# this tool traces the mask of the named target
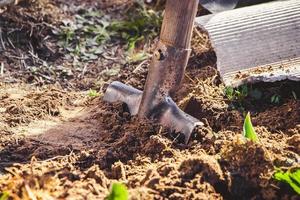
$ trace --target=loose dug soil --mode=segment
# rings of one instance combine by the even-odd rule
[[[65,84],[65,80],[60,79],[45,85],[45,82],[36,84],[10,74],[4,81],[12,78],[22,83],[13,83],[6,81],[0,85],[0,174],[0,192],[7,191],[12,199],[103,199],[108,195],[111,184],[116,181],[125,183],[128,188],[131,199],[297,199],[296,193],[286,185],[273,180],[274,167],[294,168],[299,167],[300,157],[300,100],[288,95],[284,85],[291,85],[298,98],[300,83],[283,82],[250,86],[261,90],[268,98],[255,101],[247,97],[239,106],[244,110],[232,108],[233,102],[227,98],[224,92],[225,87],[222,83],[214,65],[215,57],[206,36],[198,30],[195,30],[193,41],[193,51],[182,88],[174,98],[182,109],[204,122],[205,126],[196,130],[188,145],[182,144],[178,135],[170,133],[159,125],[130,116],[125,105],[120,103],[110,104],[103,102],[102,95],[95,97],[89,96],[84,81],[91,82],[98,75],[77,78],[76,74],[68,81],[74,83],[72,88]],[[118,76],[104,78],[108,80],[117,79],[142,89],[147,73],[148,62],[123,65]],[[260,140],[258,143],[247,141],[242,137],[243,111],[251,111],[253,124]],[[17,74],[15,63],[19,62],[12,57],[6,56],[4,61],[8,71]],[[271,104],[269,96],[275,89],[282,97],[278,104]],[[104,70],[110,66],[111,58],[107,58],[103,65],[96,70]],[[61,58],[60,62],[70,62]],[[59,6],[64,3],[59,1]],[[13,62],[7,62],[10,58]],[[61,12],[60,7],[56,7]]]

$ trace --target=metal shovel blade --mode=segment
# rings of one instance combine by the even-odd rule
[[[193,131],[196,126],[201,126],[204,124],[195,118],[182,111],[170,97],[165,97],[165,99],[159,103],[152,109],[148,118],[153,121],[157,122],[173,131],[182,133],[185,137],[185,143],[187,144]],[[128,107],[131,115],[136,115],[138,112],[143,92],[130,86],[129,86],[117,81],[113,81],[108,87],[104,95],[104,101],[111,102],[111,103],[116,102],[121,102],[125,103]]]
[[[142,95],[142,91],[117,81],[113,81],[108,87],[104,95],[103,100],[112,103],[117,102],[121,102],[126,103],[131,114],[131,115],[135,115],[139,112],[138,111],[141,101]]]
[[[186,113],[182,111],[170,97],[165,97],[164,101],[163,101],[155,107],[153,109],[151,116],[152,119],[156,119],[160,122],[159,123],[169,128],[173,131],[181,133],[183,133],[185,137],[185,143],[187,144],[195,127],[198,126],[203,126],[204,124],[197,119]]]
[[[199,3],[206,9],[212,13],[216,13],[221,12],[228,10],[231,10],[237,7],[241,7],[253,5],[267,2],[272,1],[274,0],[199,0]]]

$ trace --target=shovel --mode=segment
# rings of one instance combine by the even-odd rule
[[[173,131],[182,133],[185,137],[184,141],[187,143],[195,126],[203,126],[202,122],[182,111],[171,98],[180,87],[191,50],[190,44],[194,22],[198,6],[198,0],[167,0],[165,8],[165,12],[159,41],[153,55],[143,92],[132,87],[117,81],[111,83],[108,87],[104,95],[104,100],[108,102],[115,102],[120,101],[126,103],[129,109],[131,115],[137,115],[141,119],[146,118],[159,123]]]

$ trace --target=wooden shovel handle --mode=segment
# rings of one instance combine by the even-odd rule
[[[192,31],[195,17],[197,12],[198,4],[198,0],[168,0],[166,3],[164,18],[161,30],[160,37],[161,41],[168,45],[173,46],[179,48],[190,48],[190,43],[192,35]]]
[[[179,88],[181,84],[190,53],[190,44],[195,17],[197,12],[198,0],[167,0],[164,18],[160,38],[155,52],[150,65],[146,82],[138,114],[140,118],[144,117],[151,118],[156,112],[160,104],[164,103],[167,96],[172,96]]]

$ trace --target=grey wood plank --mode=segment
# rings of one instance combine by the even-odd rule
[[[271,82],[287,79],[296,81],[300,81],[300,0],[289,0],[285,1],[273,2],[251,6],[223,12],[207,16],[200,17],[196,19],[196,25],[205,29],[208,33],[217,57],[217,67],[226,85],[235,86],[250,82],[256,82],[260,81]]]

